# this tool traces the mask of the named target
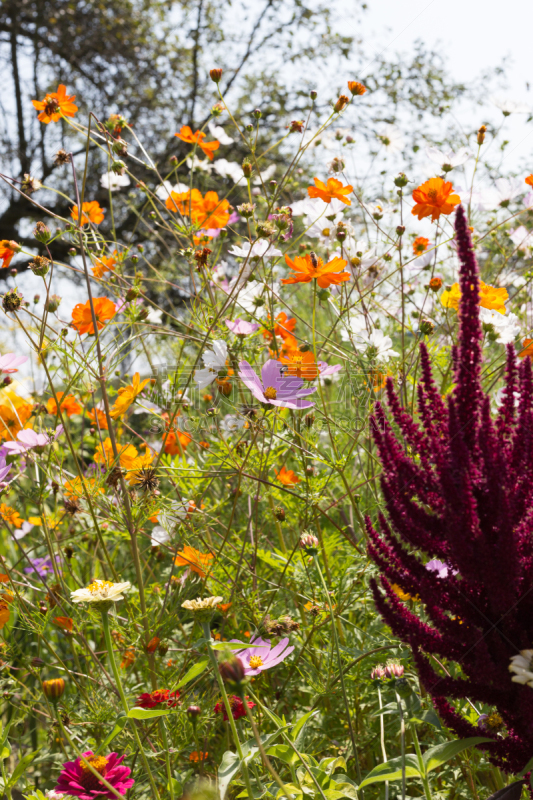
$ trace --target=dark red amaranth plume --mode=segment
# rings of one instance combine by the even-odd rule
[[[525,358],[518,368],[514,347],[508,346],[503,401],[496,419],[492,419],[489,398],[481,386],[482,330],[479,318],[479,276],[464,209],[459,205],[454,222],[460,266],[459,338],[453,354],[455,390],[444,404],[433,378],[427,348],[421,343],[421,380],[418,387],[418,413],[414,419],[402,406],[389,378],[387,393],[394,430],[379,404],[373,419],[373,432],[383,469],[381,478],[388,519],[381,515],[377,531],[367,519],[369,553],[381,572],[380,584],[372,581],[376,606],[394,633],[411,646],[420,678],[446,724],[459,736],[489,735],[470,723],[453,704],[463,707],[466,699],[496,707],[506,724],[506,734],[483,746],[494,763],[508,772],[520,772],[533,754],[533,688],[512,682],[509,667],[511,657],[533,646],[533,380],[530,358]],[[413,610],[394,593],[393,584],[420,600]],[[437,572],[426,569],[427,559],[438,559],[448,567]],[[447,661],[449,675],[441,668],[440,659]]]

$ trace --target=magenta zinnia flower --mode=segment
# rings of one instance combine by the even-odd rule
[[[54,791],[61,794],[67,794],[85,800],[90,800],[108,798],[115,798],[114,794],[102,784],[88,768],[87,762],[110,784],[119,792],[124,795],[134,785],[135,781],[128,777],[131,772],[130,768],[121,765],[125,756],[120,757],[114,752],[105,757],[93,755],[92,751],[85,751],[81,759],[63,764],[63,768]]]
[[[459,342],[453,353],[454,389],[445,403],[434,380],[427,349],[421,344],[420,358],[422,379],[418,387],[418,414],[415,420],[401,404],[390,379],[386,388],[395,429],[378,403],[372,425],[383,470],[381,480],[388,516],[379,515],[379,533],[367,519],[370,555],[381,571],[381,586],[372,581],[376,606],[395,634],[411,646],[421,681],[446,724],[461,738],[479,735],[479,729],[461,713],[466,699],[494,707],[507,727],[505,736],[486,730],[492,742],[480,745],[492,762],[507,772],[519,773],[530,759],[533,748],[533,688],[512,681],[508,663],[533,642],[533,387],[532,365],[529,356],[518,366],[514,347],[508,346],[503,401],[495,420],[491,416],[491,398],[482,385],[482,329],[479,316],[479,275],[464,209],[458,206],[455,223],[460,272]],[[394,584],[422,601],[415,609],[400,600],[393,588]],[[442,658],[451,668],[441,668]],[[455,708],[449,700],[459,701]]]
[[[243,665],[246,676],[254,676],[259,674],[264,670],[272,668],[286,659],[294,651],[294,646],[287,647],[290,639],[284,638],[276,645],[272,647],[269,640],[263,640],[261,637],[250,641],[255,647],[249,649],[234,651],[234,655],[238,656]],[[244,643],[239,640],[231,640],[232,643]]]
[[[302,398],[316,391],[316,387],[306,389],[302,388],[305,383],[302,379],[292,375],[284,374],[285,367],[280,362],[273,360],[268,360],[262,368],[261,374],[262,382],[258,377],[251,366],[246,360],[239,363],[239,376],[257,399],[264,404],[293,409],[302,409],[311,407],[315,404]]]

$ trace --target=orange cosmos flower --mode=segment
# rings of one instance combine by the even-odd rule
[[[82,410],[82,406],[78,402],[73,395],[69,395],[65,396],[63,392],[57,392],[56,395],[60,403],[60,410],[65,413],[70,417],[75,414],[80,414]],[[58,414],[58,408],[57,403],[54,397],[50,397],[47,402],[46,405],[48,413],[53,414]]]
[[[94,329],[89,300],[84,304],[77,304],[74,308],[72,314],[72,326],[81,334],[85,333],[94,334]],[[116,310],[115,304],[107,298],[95,298],[93,302],[98,330],[100,330],[105,326],[106,322],[115,316]]]
[[[134,648],[128,648],[124,654],[120,665],[122,669],[126,669],[130,667],[134,663],[136,658]]]
[[[208,158],[212,161],[214,157],[214,152],[219,148],[220,144],[218,140],[215,140],[211,142],[204,142],[206,134],[197,130],[194,134],[189,126],[182,126],[179,133],[174,135],[185,142],[192,144],[197,144]]]
[[[505,303],[509,298],[508,291],[504,288],[498,288],[488,285],[481,281],[480,284],[480,300],[479,305],[490,310],[494,310],[505,315],[506,311]],[[449,290],[445,290],[441,296],[441,302],[446,307],[458,310],[461,297],[461,291],[458,283],[454,283]]]
[[[322,259],[317,257],[313,252],[302,257],[296,256],[293,262],[287,254],[285,257],[286,263],[295,273],[289,278],[281,280],[282,284],[307,283],[316,278],[319,288],[328,288],[331,284],[337,285],[350,279],[350,273],[340,271],[347,265],[347,261],[338,257],[333,258],[330,262],[324,264]]]
[[[141,384],[139,372],[134,374],[132,385],[120,388],[111,412],[111,416],[115,419],[118,417],[123,415],[136,398],[150,381],[150,379],[145,379]]]
[[[23,401],[19,402],[15,401],[16,405],[12,403],[0,405],[0,442],[2,439],[11,440],[15,440],[19,431],[26,427],[30,427],[30,423],[26,425],[33,410],[33,406]]]
[[[291,332],[294,330],[296,323],[296,319],[287,317],[286,312],[281,312],[275,317],[274,334],[277,338],[287,339],[288,338],[294,339]],[[264,338],[271,340],[273,337],[272,331],[264,328],[261,332]],[[268,320],[270,321],[271,317],[267,315]]]
[[[38,120],[46,124],[53,122],[57,122],[62,116],[69,117],[74,117],[79,108],[73,102],[76,96],[67,96],[66,91],[66,85],[60,84],[56,92],[48,93],[42,101],[32,100],[33,107],[41,112],[38,116]]]
[[[530,174],[529,176],[525,178],[525,183],[532,187],[533,187],[533,174]]]
[[[185,432],[179,430],[177,431],[171,430],[168,434],[165,444],[164,452],[171,455],[182,455],[188,445],[192,440],[191,436]]]
[[[421,236],[416,238],[413,242],[413,252],[415,256],[419,256],[424,253],[427,249],[429,244],[429,239]]]
[[[190,763],[198,763],[198,762],[206,760],[208,757],[208,752],[203,752],[194,751],[190,754],[189,759]]]
[[[423,218],[431,215],[433,221],[439,219],[442,214],[447,215],[451,213],[456,205],[460,203],[460,197],[453,193],[453,186],[451,182],[447,182],[439,177],[430,179],[414,190],[412,197],[416,204],[412,210],[412,214],[418,217],[419,221]]]
[[[121,467],[127,470],[132,469],[135,462],[139,455],[137,449],[131,444],[125,445],[121,445],[117,442],[118,458]],[[98,445],[93,459],[97,463],[104,463],[107,467],[115,461],[111,440],[108,436],[103,443]]]
[[[0,240],[0,259],[2,262],[2,267],[5,268],[9,267],[12,259],[16,252],[20,251],[20,247],[17,242],[8,240]]]
[[[299,483],[301,481],[292,470],[288,470],[283,466],[278,473],[275,469],[277,479],[285,486],[293,486]]]
[[[130,468],[127,473],[126,478],[129,485],[135,485],[142,482],[143,476],[143,470],[150,466],[154,458],[154,453],[151,449],[147,448],[144,454],[139,456],[133,460]]]
[[[20,516],[19,512],[4,503],[0,504],[0,517],[5,521],[13,525],[18,528],[22,525],[23,520]]]
[[[70,632],[72,632],[73,628],[73,619],[68,617],[56,617],[53,621],[55,625],[56,625],[63,630]]]
[[[10,611],[9,606],[7,602],[1,599],[0,604],[0,628],[1,630],[9,620],[10,616]]]
[[[361,83],[356,81],[348,81],[348,87],[350,91],[353,96],[360,96],[364,94],[367,90],[365,86]]]
[[[533,358],[533,339],[529,338],[525,338],[523,342],[522,349],[517,355],[521,358],[527,358],[525,357]]]
[[[211,561],[213,560],[214,556],[209,553],[205,554],[188,545],[185,545],[182,551],[178,552],[174,562],[178,566],[187,566],[201,577],[206,577],[206,570],[209,571]]]
[[[105,256],[95,259],[95,266],[92,267],[93,276],[98,279],[102,278],[108,271],[114,271],[117,263],[118,251],[114,249],[113,255],[107,257]]]
[[[315,187],[308,187],[308,195],[312,198],[321,198],[324,202],[329,203],[335,198],[347,205],[351,205],[351,200],[346,196],[353,191],[353,187],[350,185],[343,186],[342,182],[334,178],[329,178],[326,185],[316,177],[314,179]]]
[[[228,200],[219,200],[217,193],[213,191],[207,192],[204,198],[198,189],[194,188],[191,192],[177,193],[173,191],[166,201],[166,207],[173,213],[179,212],[185,216],[190,216],[192,222],[200,228],[207,229],[216,229],[223,228],[227,223],[230,217]]]
[[[91,222],[97,225],[101,223],[104,219],[104,212],[97,201],[91,201],[82,203],[82,211],[81,226]],[[71,216],[73,220],[78,221],[78,206],[73,206],[71,209]]]
[[[108,430],[107,418],[104,412],[99,409],[95,409],[92,411],[88,411],[88,417],[91,422],[95,428],[100,428],[100,430]]]
[[[279,360],[284,364],[288,365],[287,374],[301,378],[305,380],[314,380],[318,374],[317,366],[314,358],[314,354],[310,351],[302,352],[298,349],[294,349],[288,353],[284,352],[280,354]]]
[[[154,636],[148,643],[146,646],[146,651],[151,654],[154,653],[158,646],[160,642],[160,638],[156,636]]]

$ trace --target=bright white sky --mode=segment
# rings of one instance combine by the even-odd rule
[[[506,0],[503,4],[494,0],[429,0],[366,0],[368,8],[364,14],[351,14],[355,0],[345,0],[346,15],[343,24],[347,33],[361,37],[366,49],[377,54],[384,51],[391,56],[398,51],[409,52],[417,39],[423,40],[428,47],[436,49],[444,55],[453,78],[468,83],[488,69],[500,66],[505,68],[508,90],[499,94],[533,106],[533,61],[531,43],[531,32],[533,25],[533,4],[528,0]],[[506,137],[512,141],[507,161],[514,168],[525,168],[529,170],[533,167],[533,125],[526,122],[527,114],[508,117],[509,130]],[[372,71],[372,64],[368,63],[368,72]],[[532,86],[528,91],[527,82]],[[359,78],[364,81],[364,74]]]

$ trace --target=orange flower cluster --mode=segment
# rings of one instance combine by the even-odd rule
[[[353,191],[353,186],[349,185],[343,186],[342,182],[334,178],[329,178],[326,185],[316,177],[314,179],[315,187],[308,187],[308,195],[312,198],[319,198],[329,204],[333,199],[337,199],[347,205],[351,205],[351,200],[346,196]]]
[[[74,117],[79,108],[73,102],[76,96],[68,96],[66,93],[66,85],[60,84],[56,92],[48,93],[42,101],[36,100],[31,100],[35,109],[41,112],[38,116],[38,120],[46,124],[53,122],[57,122],[62,116],[67,117]]]
[[[418,217],[419,220],[430,215],[433,221],[439,219],[441,215],[449,215],[460,202],[460,197],[456,194],[452,194],[453,190],[453,186],[451,182],[447,182],[438,176],[430,179],[414,190],[412,195],[415,205],[412,210],[412,214]]]
[[[206,571],[208,572],[211,566],[210,562],[214,559],[213,555],[209,553],[205,554],[188,545],[185,545],[182,551],[179,551],[174,561],[177,566],[186,566],[201,577],[206,577]]]
[[[199,228],[208,229],[219,229],[224,227],[230,219],[229,200],[220,200],[216,192],[210,191],[203,197],[200,191],[195,188],[190,191],[179,193],[173,191],[166,201],[166,207],[173,213],[179,212],[184,216],[190,216],[191,221]]]
[[[94,329],[90,305],[90,300],[83,304],[77,304],[74,308],[72,314],[72,326],[81,334],[85,333],[94,334]],[[104,297],[102,298],[95,298],[93,302],[98,330],[100,330],[105,326],[106,322],[114,317],[116,312],[116,306],[112,301]]]
[[[194,134],[189,126],[182,126],[179,133],[174,135],[186,143],[197,144],[207,157],[212,161],[214,157],[214,152],[219,148],[220,144],[218,140],[215,140],[211,142],[204,142],[206,134],[197,130]]]
[[[57,392],[56,396],[59,401],[59,407],[62,412],[66,413],[69,418],[74,415],[82,413],[82,407],[73,395],[64,396],[64,392]],[[49,414],[58,415],[58,406],[55,398],[52,397],[47,400],[46,407]]]
[[[306,283],[316,279],[319,287],[325,289],[332,285],[337,285],[350,279],[350,273],[341,271],[347,265],[347,261],[338,257],[334,258],[325,265],[322,259],[317,257],[313,252],[302,257],[297,255],[292,261],[288,255],[285,256],[286,263],[294,273],[290,278],[282,279],[281,283],[285,284]]]
[[[17,528],[21,526],[23,521],[18,511],[17,511],[4,503],[0,503],[0,516],[4,521],[9,523]]]
[[[91,201],[82,203],[82,207],[81,226],[91,222],[97,225],[101,223],[104,219],[104,212],[97,201]],[[71,218],[76,221],[78,221],[79,215],[79,211],[78,206],[73,206],[71,209]]]

